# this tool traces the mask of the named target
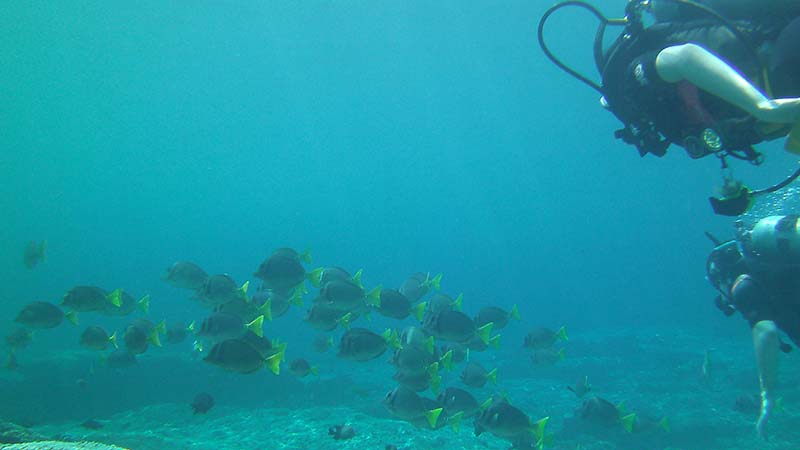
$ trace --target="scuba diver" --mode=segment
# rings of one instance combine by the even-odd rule
[[[786,0],[629,0],[624,19],[608,19],[592,6],[582,1],[566,1],[553,6],[543,16],[539,24],[539,43],[546,55],[559,67],[601,93],[601,103],[625,125],[614,133],[616,137],[636,147],[640,155],[653,154],[661,158],[672,144],[683,147],[693,160],[714,154],[720,159],[724,173],[723,198],[710,198],[714,212],[725,215],[740,215],[748,209],[754,196],[779,189],[800,176],[800,168],[782,184],[759,191],[752,191],[729,175],[728,157],[739,159],[760,165],[764,158],[752,145],[788,136],[784,148],[800,155],[800,1]],[[565,6],[577,6],[591,11],[600,21],[594,45],[594,59],[602,80],[600,85],[568,67],[552,54],[545,43],[543,29],[551,14]],[[604,35],[608,25],[624,26],[623,32],[608,48],[604,48]],[[645,25],[643,15],[646,11],[653,14],[653,23]]]
[[[756,428],[759,435],[766,438],[766,426],[776,402],[775,393],[777,378],[779,351],[788,352],[793,348],[780,340],[779,331],[785,333],[796,346],[800,346],[800,221],[797,215],[763,217],[749,230],[738,221],[736,239],[723,242],[706,233],[716,246],[710,254],[706,265],[707,279],[721,294],[715,299],[716,306],[728,316],[738,312],[750,323],[761,390],[761,408]]]

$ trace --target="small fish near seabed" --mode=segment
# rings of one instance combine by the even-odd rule
[[[190,406],[191,406],[194,415],[199,414],[206,414],[215,404],[214,398],[210,394],[206,393],[200,393],[195,396]]]
[[[335,425],[329,428],[328,432],[334,440],[347,440],[353,438],[356,434],[355,430],[352,426],[341,424],[343,425]]]

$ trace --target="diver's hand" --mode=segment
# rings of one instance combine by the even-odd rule
[[[769,395],[765,392],[762,392],[762,398],[760,414],[756,426],[756,430],[758,434],[762,439],[766,440],[768,439],[767,428],[767,423],[772,411],[773,407],[773,402]]]

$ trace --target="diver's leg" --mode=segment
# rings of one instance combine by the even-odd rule
[[[800,98],[769,99],[756,87],[720,58],[696,44],[684,44],[668,47],[658,53],[655,66],[660,77],[671,84],[685,79],[700,88],[742,109],[760,121],[771,123],[795,123],[800,117]]]
[[[778,367],[778,358],[780,343],[777,327],[773,321],[764,320],[756,323],[752,330],[753,342],[761,390],[762,401],[761,412],[757,424],[757,431],[760,436],[766,437],[766,425],[774,404],[774,391],[776,383]]]

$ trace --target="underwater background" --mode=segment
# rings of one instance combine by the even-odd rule
[[[464,295],[464,311],[474,315],[482,306],[518,307],[522,319],[503,330],[500,348],[472,355],[486,366],[498,367],[498,384],[475,390],[478,401],[500,391],[534,419],[550,415],[551,448],[624,449],[797,448],[796,355],[790,354],[781,367],[786,411],[775,416],[772,442],[755,440],[752,416],[732,410],[737,396],[758,392],[748,326],[740,317],[725,318],[713,305],[714,291],[704,279],[706,258],[712,246],[703,231],[727,238],[732,235],[732,219],[714,216],[706,199],[722,181],[718,159],[690,160],[682,149],[673,147],[664,158],[644,157],[612,136],[620,123],[599,105],[598,94],[555,68],[536,43],[536,24],[551,1],[477,1],[137,2],[12,2],[0,13],[0,210],[2,214],[0,266],[0,334],[11,333],[18,310],[35,299],[57,303],[72,286],[89,284],[151,296],[150,319],[167,323],[201,321],[209,311],[160,278],[175,261],[188,260],[244,283],[277,247],[310,248],[314,266],[335,265],[362,271],[365,286],[399,287],[412,272],[443,273],[442,292]],[[36,331],[29,347],[16,353],[18,368],[0,373],[0,418],[46,438],[98,441],[133,449],[292,448],[509,448],[509,443],[486,434],[474,437],[470,420],[460,432],[423,430],[391,417],[380,401],[395,385],[386,355],[364,364],[312,352],[316,331],[302,322],[306,308],[295,308],[264,326],[265,334],[288,343],[287,353],[318,365],[320,376],[298,379],[287,373],[230,374],[194,356],[191,342],[147,350],[135,367],[119,370],[103,367],[99,355],[77,345],[81,329],[91,324],[122,330],[130,319],[80,313],[80,325]],[[567,425],[581,401],[564,388],[587,375],[596,393],[659,417],[670,416],[671,430],[637,434],[575,431]],[[573,66],[596,79],[590,51],[597,21],[585,12],[572,10],[554,15],[545,32],[552,49]],[[535,367],[521,345],[529,329],[564,326],[569,332],[565,360],[551,367]],[[758,169],[734,162],[735,173],[757,187],[788,175],[794,163],[777,142],[760,145],[768,160]],[[31,271],[21,263],[27,241],[47,239],[47,260]],[[217,404],[207,415],[193,416],[188,405],[200,391],[212,394]],[[377,332],[416,324],[378,317],[356,323]],[[329,425],[349,422],[358,433],[351,441],[335,441],[328,436]],[[706,350],[713,349],[716,370],[709,384],[697,380]],[[623,14],[623,1],[596,2],[609,17]],[[79,425],[90,418],[106,424],[96,431]],[[443,383],[458,386],[459,366]]]

